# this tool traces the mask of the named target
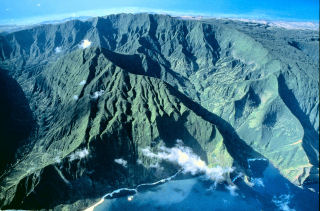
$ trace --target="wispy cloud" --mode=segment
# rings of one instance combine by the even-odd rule
[[[156,162],[151,164],[148,166],[151,168],[160,168],[160,166],[159,162]]]
[[[274,203],[280,210],[285,211],[294,211],[296,210],[289,207],[289,206],[292,196],[293,195],[287,194],[283,194],[278,197],[274,196],[272,200],[273,203],[274,201]]]
[[[88,149],[85,148],[83,149],[80,150],[80,149],[74,152],[69,155],[69,161],[78,160],[76,159],[81,159],[89,155],[89,153]]]
[[[39,3],[35,5],[38,7],[40,7],[42,5]]]
[[[144,156],[155,159],[163,160],[179,165],[182,169],[184,173],[189,173],[193,175],[200,173],[206,175],[210,179],[217,183],[222,182],[226,179],[226,175],[235,169],[229,167],[225,168],[220,166],[212,167],[208,167],[206,163],[197,155],[193,152],[191,148],[184,146],[183,145],[181,140],[179,140],[175,147],[169,148],[163,146],[159,147],[158,152],[152,152],[150,148],[145,148],[141,150]]]
[[[127,168],[127,161],[121,158],[117,158],[119,159],[115,159],[114,162],[118,164],[123,166],[123,167]]]
[[[83,39],[79,45],[80,48],[84,49],[90,47],[90,46],[92,42],[86,39],[84,41]]]
[[[259,187],[265,187],[264,183],[262,178],[252,178],[250,182],[253,183],[254,186]]]
[[[229,190],[230,194],[233,196],[238,196],[238,193],[236,193],[237,188],[238,189],[236,185],[228,185],[227,184],[226,189]]]
[[[91,99],[96,99],[103,95],[104,94],[104,90],[99,90],[101,91],[97,91],[95,92],[91,95],[90,96]]]

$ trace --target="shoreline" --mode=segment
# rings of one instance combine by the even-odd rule
[[[105,199],[110,199],[122,197],[128,195],[133,195],[139,192],[139,188],[140,189],[145,186],[147,186],[151,187],[159,184],[163,184],[173,179],[179,174],[183,171],[181,170],[179,170],[173,175],[163,179],[157,181],[152,183],[145,183],[137,185],[136,188],[120,188],[106,194],[96,203],[89,207],[83,210],[84,211],[92,211],[98,206],[103,203]],[[116,193],[118,196],[113,197]],[[128,194],[128,192],[130,193],[134,193],[132,194]]]

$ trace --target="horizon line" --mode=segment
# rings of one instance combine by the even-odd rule
[[[0,21],[0,27],[14,27],[12,26],[21,27],[28,26],[50,23],[68,21],[65,19],[79,19],[83,18],[88,19],[98,17],[102,17],[111,15],[122,14],[142,14],[144,13],[151,14],[168,15],[172,17],[191,19],[226,19],[242,21],[247,22],[254,22],[264,24],[286,25],[287,24],[295,25],[296,29],[303,29],[303,25],[305,25],[306,29],[319,30],[319,20],[307,20],[287,18],[276,17],[272,17],[265,14],[257,14],[253,13],[241,14],[236,14],[218,13],[214,14],[202,13],[190,11],[181,11],[165,10],[149,8],[135,7],[123,7],[119,8],[102,9],[90,10],[84,10],[76,12],[68,13],[53,14],[46,16],[37,16],[25,18],[13,19],[5,19]]]

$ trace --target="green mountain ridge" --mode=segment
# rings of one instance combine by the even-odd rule
[[[29,104],[29,108],[16,106],[11,110],[30,114],[29,118],[9,116],[1,117],[1,128],[7,127],[14,128],[13,132],[0,131],[1,149],[10,150],[15,157],[2,156],[0,170],[0,207],[32,209],[51,208],[61,209],[68,204],[80,208],[86,207],[88,203],[109,191],[125,184],[129,186],[165,177],[173,173],[176,167],[164,162],[167,171],[159,172],[149,167],[153,161],[143,156],[141,149],[148,147],[155,149],[162,143],[169,147],[174,145],[175,139],[181,139],[211,166],[233,167],[249,176],[247,158],[267,158],[290,182],[300,185],[319,182],[319,122],[318,55],[319,37],[316,32],[278,29],[266,29],[263,25],[221,20],[208,20],[202,21],[174,19],[168,16],[143,14],[121,14],[91,19],[83,22],[75,20],[53,25],[45,25],[0,36],[0,64],[2,81],[11,81],[12,85],[2,85],[6,91],[1,99],[15,99],[17,95],[10,86],[19,91],[23,105]],[[27,125],[21,137],[13,135],[19,130],[17,118]],[[4,100],[1,111],[6,111],[15,104],[15,100]],[[79,50],[79,43],[85,39],[92,41],[91,47]],[[70,156],[86,149],[88,154],[73,161]],[[117,158],[128,160],[128,168],[124,168],[113,161]],[[17,139],[17,147],[8,146],[6,142]],[[6,126],[7,118],[13,123]],[[57,47],[61,47],[61,52],[55,52]],[[142,160],[142,165],[137,164],[137,159]]]

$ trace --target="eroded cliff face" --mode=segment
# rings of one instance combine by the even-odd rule
[[[125,185],[131,187],[138,183],[155,180],[169,175],[177,170],[177,166],[162,162],[165,170],[155,170],[152,166],[156,161],[144,156],[141,150],[148,147],[156,151],[161,144],[173,148],[177,139],[181,140],[211,166],[232,167],[250,176],[247,164],[250,158],[266,158],[289,180],[298,185],[308,182],[318,182],[319,123],[318,56],[319,35],[312,31],[293,31],[243,23],[218,20],[197,21],[176,19],[168,16],[142,14],[136,15],[123,14],[96,18],[86,21],[74,21],[53,25],[45,25],[0,36],[1,81],[6,81],[1,99],[5,99],[1,111],[1,129],[8,127],[15,131],[0,130],[1,146],[7,146],[11,156],[1,156],[0,199],[2,208],[24,208],[29,209],[52,208],[72,203],[77,208],[86,206],[87,201],[94,199],[113,189]],[[120,158],[128,162],[126,168],[113,161]],[[84,39],[90,44],[84,49],[79,46]],[[4,123],[10,118],[10,124]],[[10,146],[5,143],[17,143]]]

